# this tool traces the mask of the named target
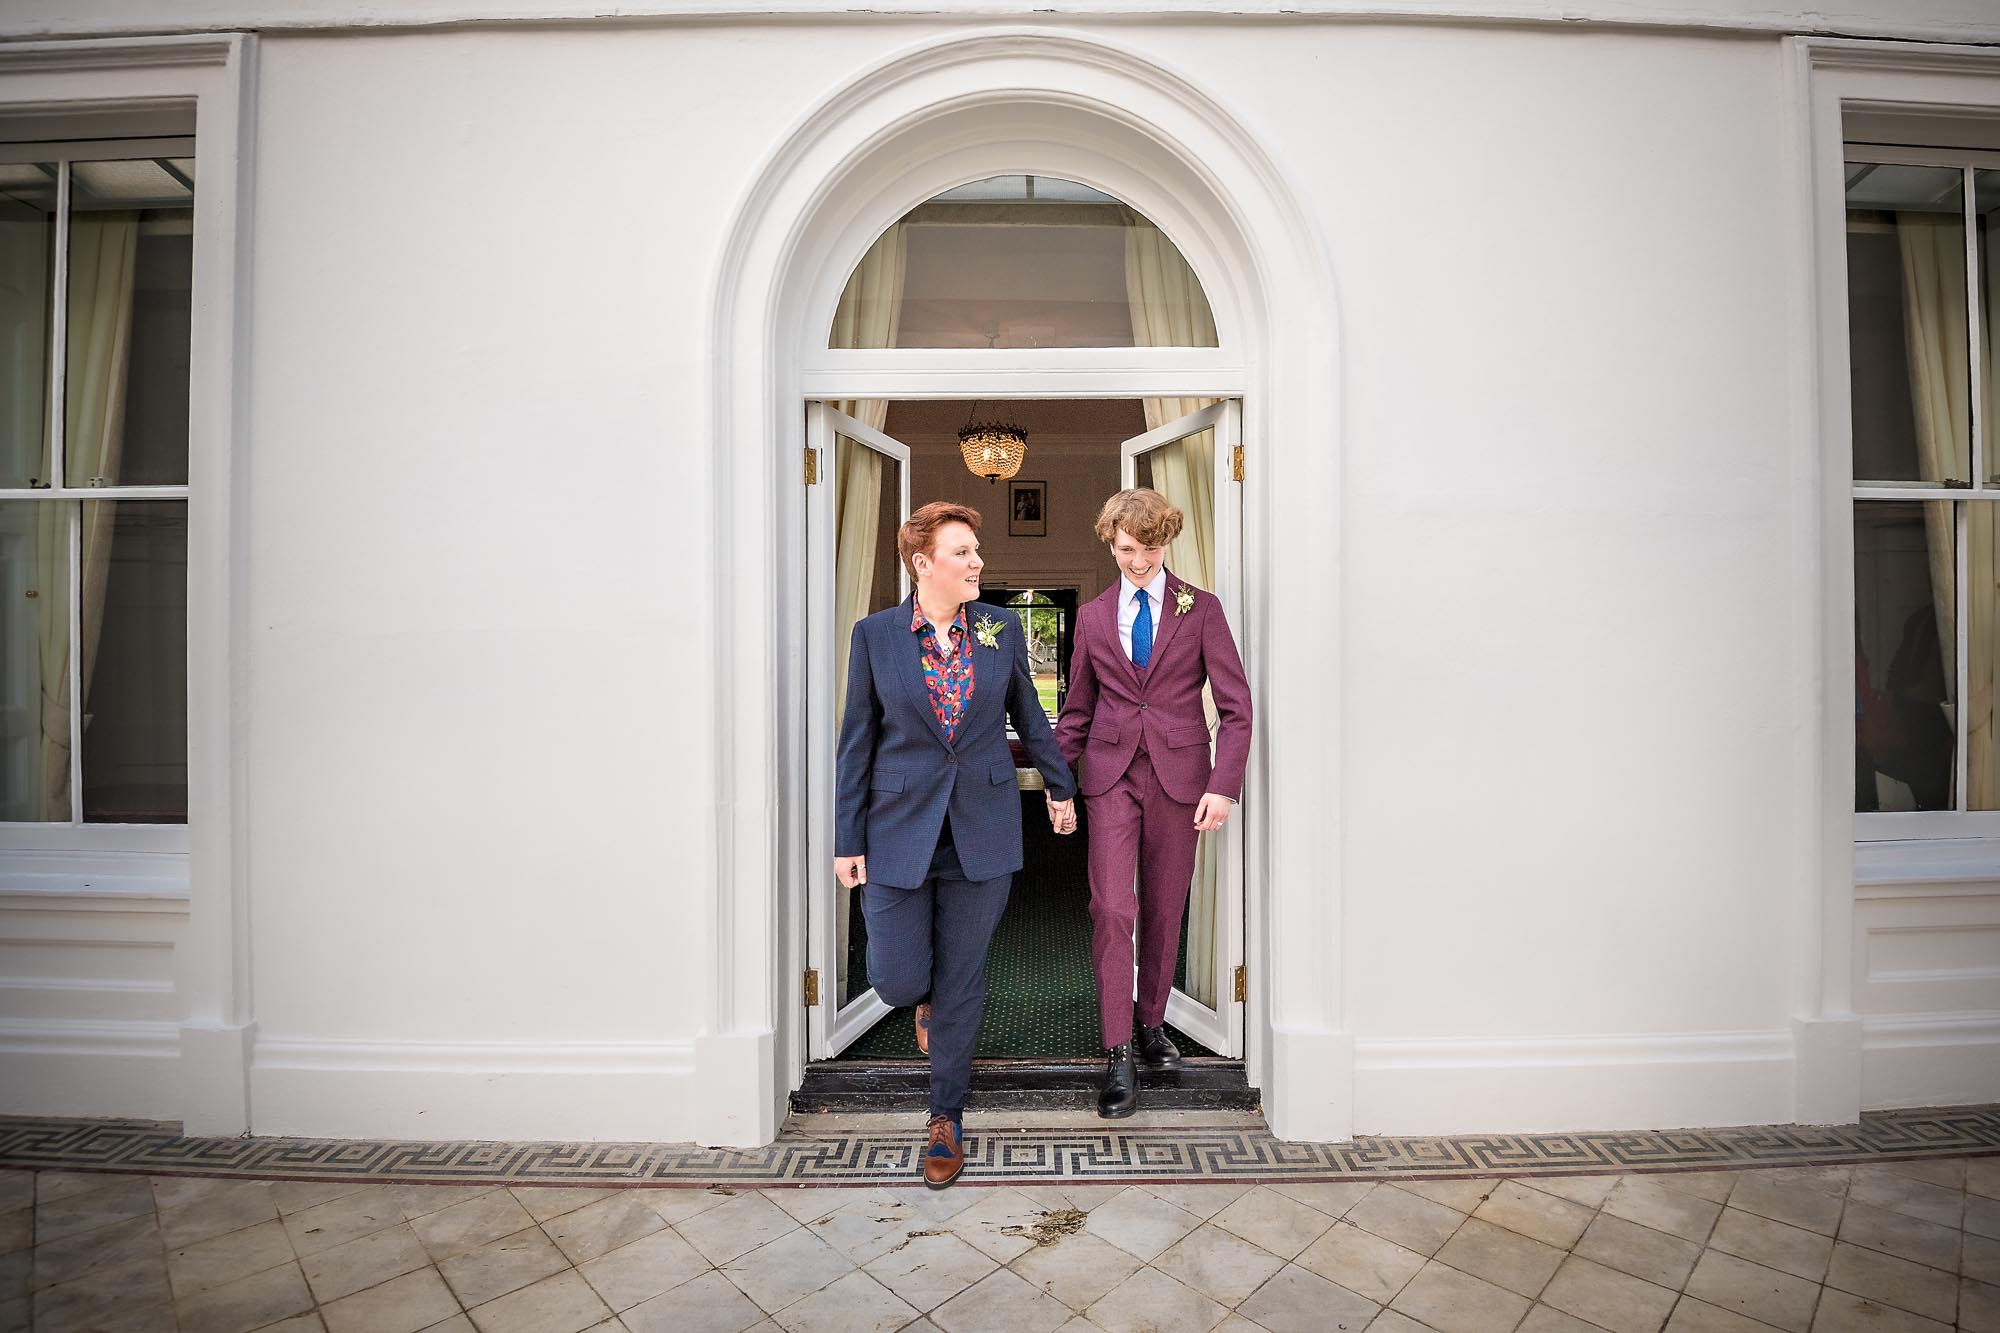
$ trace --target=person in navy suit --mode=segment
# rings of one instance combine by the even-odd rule
[[[897,549],[916,586],[911,598],[855,624],[837,757],[835,874],[844,887],[861,886],[870,982],[886,1004],[917,1007],[917,1036],[930,1061],[929,1121],[922,1162],[926,1185],[943,1189],[964,1169],[962,1116],[986,994],[984,967],[988,946],[1023,858],[1020,801],[1005,724],[1009,717],[1046,784],[1050,822],[1065,834],[1075,828],[1074,781],[1036,694],[1021,623],[1011,610],[980,604],[979,513],[967,506],[938,502],[919,508],[900,528]]]

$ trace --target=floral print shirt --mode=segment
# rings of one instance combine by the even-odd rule
[[[919,635],[920,661],[931,706],[949,742],[953,741],[973,694],[972,642],[963,605],[949,630],[952,648],[944,652],[916,599],[912,597],[911,631]]]

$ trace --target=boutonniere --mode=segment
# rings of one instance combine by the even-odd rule
[[[1187,585],[1181,585],[1174,591],[1175,607],[1174,613],[1177,617],[1188,613],[1194,607],[1195,599],[1192,591]]]
[[[999,648],[999,635],[1004,623],[983,614],[974,624],[974,633],[979,643],[986,648],[995,649]]]

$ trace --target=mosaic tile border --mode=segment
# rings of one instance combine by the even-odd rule
[[[968,1132],[968,1183],[1298,1181],[1692,1171],[2000,1154],[2000,1104],[1868,1113],[1857,1126],[1758,1126],[1715,1129],[1404,1138],[1366,1137],[1338,1144],[1292,1143],[1253,1128],[1004,1129]],[[660,1143],[418,1142],[273,1138],[190,1138],[160,1123],[0,1117],[0,1168],[264,1179],[673,1187],[909,1184],[915,1172],[915,1130],[787,1134],[764,1148],[742,1151]]]

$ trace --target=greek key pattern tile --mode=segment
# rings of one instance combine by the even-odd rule
[[[1284,1142],[1259,1129],[1159,1127],[1095,1130],[967,1129],[968,1183],[1299,1181],[1705,1170],[2000,1154],[2000,1105],[1869,1113],[1858,1125],[1841,1127],[1771,1126],[1659,1132],[1601,1132],[1408,1138],[1366,1137],[1334,1144]],[[191,1138],[159,1123],[0,1117],[0,1168],[262,1179],[682,1187],[907,1184],[916,1170],[917,1125],[857,1133],[789,1133],[764,1148],[740,1151],[681,1144],[520,1142],[416,1142],[271,1138]]]

